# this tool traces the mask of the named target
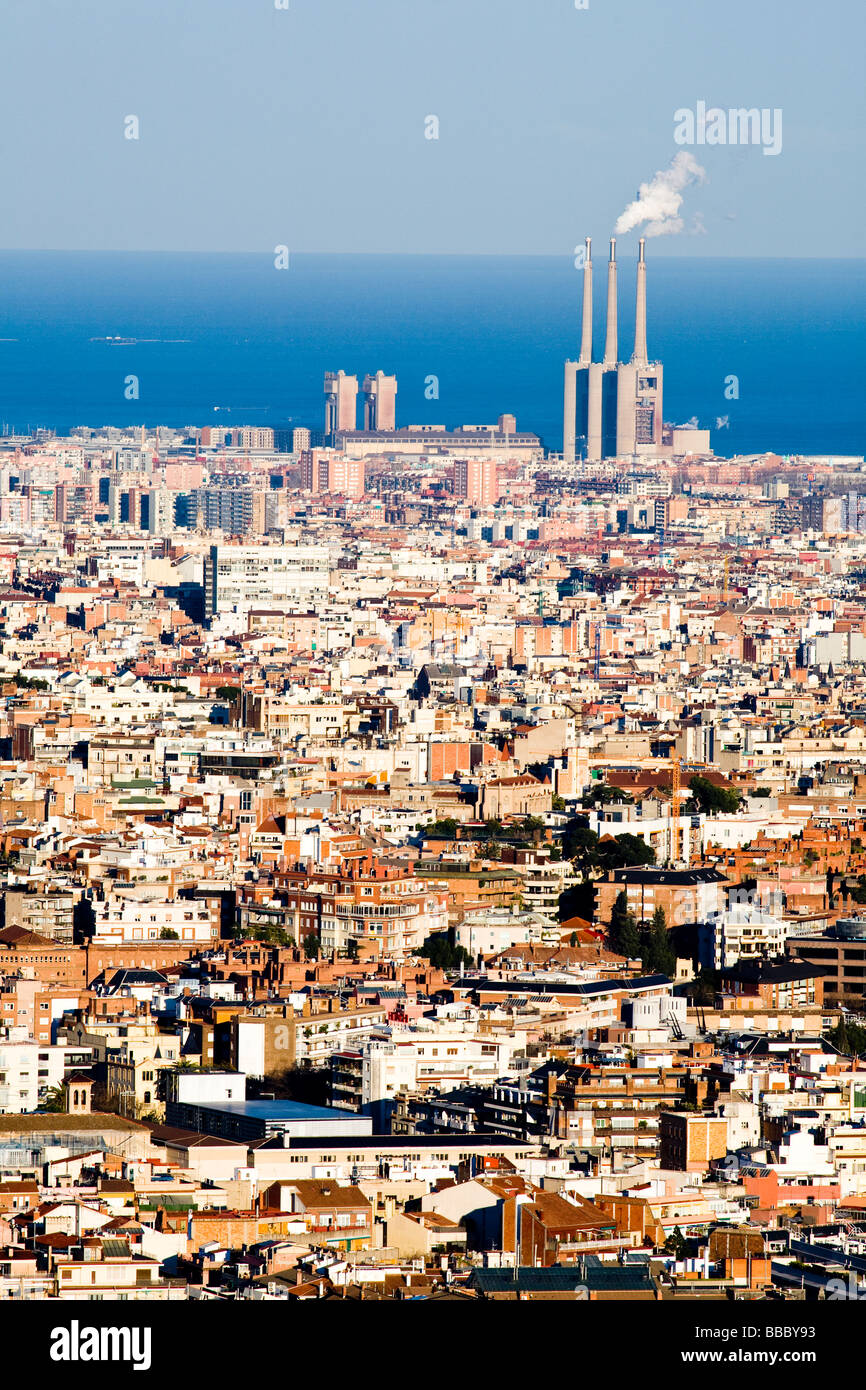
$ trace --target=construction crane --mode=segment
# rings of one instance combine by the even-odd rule
[[[680,815],[682,797],[680,756],[675,752],[671,752],[672,775],[671,782],[671,834],[670,855],[671,863],[677,862],[679,858],[679,830],[678,823]]]

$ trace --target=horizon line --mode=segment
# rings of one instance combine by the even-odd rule
[[[245,249],[155,248],[113,247],[109,248],[31,247],[2,246],[0,255],[90,255],[188,256],[192,257],[215,256],[240,256],[273,257],[275,248]],[[495,259],[572,259],[575,253],[573,248],[561,251],[496,251],[336,250],[322,251],[288,247],[290,256],[377,257],[409,257]],[[772,261],[837,261],[854,262],[866,260],[866,255],[849,254],[835,255],[805,254],[801,255],[727,254],[715,253],[694,255],[678,254],[678,259],[699,261],[714,260],[743,261],[749,260]]]

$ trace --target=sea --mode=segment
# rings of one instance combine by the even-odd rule
[[[6,434],[43,428],[65,432],[79,425],[242,425],[323,427],[323,372],[342,369],[359,377],[381,370],[398,377],[398,424],[489,424],[506,411],[553,450],[561,449],[563,362],[578,352],[582,277],[571,256],[280,255],[265,253],[0,252],[0,427]],[[648,273],[648,341],[650,356],[664,364],[664,419],[711,428],[715,450],[723,456],[772,450],[782,454],[861,455],[866,447],[866,260],[653,258],[650,242]],[[619,248],[619,355],[627,360],[633,347],[634,257]],[[596,354],[603,348],[606,268],[597,260],[594,285]]]

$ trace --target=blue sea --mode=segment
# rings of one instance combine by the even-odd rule
[[[326,370],[395,373],[399,380],[398,423],[489,423],[506,411],[558,451],[562,438],[563,359],[577,355],[582,281],[570,258],[291,254],[288,269],[276,270],[272,254],[0,252],[0,423],[8,430],[105,425],[323,425],[322,377]],[[862,454],[866,448],[866,260],[651,259],[648,272],[648,348],[665,366],[665,419],[710,426],[718,453],[756,452]],[[633,339],[634,265],[624,252],[620,261],[620,356],[630,356]],[[600,257],[595,270],[596,352],[602,348],[606,269]],[[124,398],[129,375],[139,378],[139,399]],[[428,399],[430,377],[438,380],[438,399]]]

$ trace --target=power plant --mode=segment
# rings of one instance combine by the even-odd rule
[[[605,346],[601,362],[593,359],[593,297],[591,239],[587,237],[583,276],[583,294],[580,354],[578,360],[569,359],[565,365],[563,449],[564,462],[574,462],[577,455],[592,463],[614,457],[654,457],[663,452],[663,417],[662,413],[663,365],[648,359],[646,333],[646,277],[645,238],[640,238],[637,280],[634,349],[629,363],[618,361],[616,240],[611,237],[608,267]]]

